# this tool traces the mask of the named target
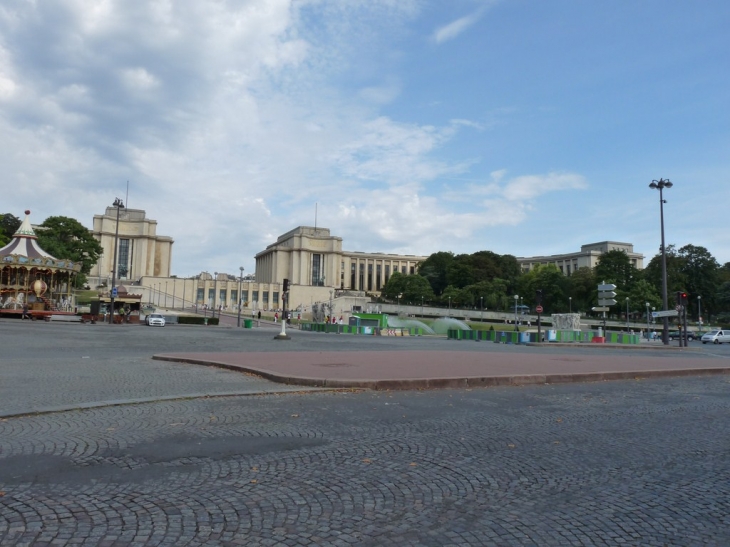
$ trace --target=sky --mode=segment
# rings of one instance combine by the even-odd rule
[[[726,222],[730,197],[730,7],[728,0],[262,0],[146,0],[6,0],[0,6],[0,211],[21,217],[28,208],[34,224],[50,216],[71,216],[86,226],[118,197],[156,221],[158,234],[174,238],[172,273],[182,277],[206,271],[254,273],[256,255],[283,233],[301,225],[324,227],[343,239],[343,250],[427,255],[440,251],[472,253],[482,250],[527,257],[580,251],[580,245],[608,240],[630,243],[649,260],[660,248],[660,200],[651,180],[668,179],[675,185],[663,193],[666,244],[705,246],[721,264],[730,261],[730,233]]]

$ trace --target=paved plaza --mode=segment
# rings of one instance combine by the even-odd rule
[[[439,339],[386,339],[293,332],[291,341],[273,341],[276,330],[174,327],[158,328],[62,324],[0,322],[0,536],[0,545],[434,545],[730,545],[730,375],[674,377],[598,382],[411,391],[319,390],[273,383],[249,374],[196,365],[152,360],[152,354],[182,352],[266,354],[288,352],[293,363],[301,354],[418,351],[451,353],[453,362],[486,352],[494,362],[507,362],[519,353],[542,355],[557,348],[530,348]],[[730,348],[694,346],[684,353],[659,350],[657,357],[705,361],[715,367],[730,363]],[[637,356],[635,351],[599,349],[623,362]],[[590,363],[596,350],[576,347],[571,355]]]

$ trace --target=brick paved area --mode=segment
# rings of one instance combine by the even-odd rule
[[[248,352],[274,355],[287,348],[290,360],[336,352],[343,362],[352,352],[401,352],[400,359],[415,351],[449,351],[453,362],[485,357],[506,364],[518,354],[557,356],[553,348],[522,348],[431,339],[375,339],[296,333],[291,342],[272,342],[272,331],[259,330],[121,327],[16,323],[0,321],[0,413],[52,405],[70,408],[143,399],[160,401],[0,418],[0,545],[156,545],[330,545],[550,545],[730,545],[730,408],[728,376],[675,378],[534,386],[387,392],[301,391],[269,394],[282,387],[247,375],[198,366],[151,361],[150,355],[160,352]],[[694,353],[660,352],[651,355],[727,363],[729,348],[698,348]],[[240,391],[257,396],[185,399],[206,392],[221,393]],[[591,361],[596,351],[575,347],[569,359]],[[601,354],[621,361],[640,354],[605,349]]]
[[[637,545],[730,545],[730,414],[727,377],[720,377],[421,392],[324,392],[225,399],[202,399],[106,408],[0,420],[0,545],[327,545],[436,545]]]

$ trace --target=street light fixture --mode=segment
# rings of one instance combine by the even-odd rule
[[[647,331],[647,340],[649,340],[650,320],[650,314],[649,310],[650,306],[649,302],[645,302],[646,311]]]
[[[241,325],[241,319],[242,297],[242,279],[244,267],[239,267],[240,272],[239,281],[238,295],[239,299],[238,304],[238,310],[237,325],[240,329]]]
[[[218,272],[214,272],[214,289],[212,311],[212,318],[215,318],[216,301],[217,297],[217,280]]]
[[[117,210],[115,231],[113,264],[110,297],[110,324],[113,324],[115,292],[116,290],[115,284],[116,280],[118,240],[118,233],[120,209],[124,207],[123,201],[119,198],[115,198],[113,205]]]
[[[449,296],[448,299],[448,315],[450,318],[451,314],[451,296]]]
[[[514,310],[515,320],[515,330],[517,330],[517,308],[519,297],[519,295],[515,294],[514,297],[515,306]]]
[[[483,296],[480,296],[480,321],[483,322]]]
[[[630,329],[629,322],[629,297],[626,297],[626,329],[627,333],[628,333]]]
[[[572,313],[572,297],[569,297],[569,313]]]
[[[421,297],[422,301],[422,318],[424,315],[424,296]]]
[[[660,213],[661,235],[662,276],[662,288],[663,310],[667,312],[668,306],[667,279],[666,253],[664,230],[663,205],[666,202],[663,199],[663,188],[672,188],[673,184],[670,180],[659,179],[659,180],[653,180],[649,186],[650,188],[659,190],[660,198]],[[663,316],[663,325],[662,340],[664,345],[668,345],[668,316]]]

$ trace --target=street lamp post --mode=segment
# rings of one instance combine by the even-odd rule
[[[569,297],[569,313],[572,313],[572,297]]]
[[[519,319],[519,323],[521,326],[522,322],[522,315],[524,314],[524,310],[523,297],[520,297],[520,305],[519,312],[520,310]]]
[[[650,312],[649,310],[650,306],[649,302],[645,302],[646,311],[647,331],[647,340],[649,340],[650,320]]]
[[[448,315],[450,318],[451,314],[451,298],[449,295],[448,300]]]
[[[163,307],[167,308],[168,306],[168,283],[166,280],[165,285],[165,306]]]
[[[113,264],[110,297],[110,324],[113,324],[114,309],[116,273],[117,265],[118,235],[120,209],[124,207],[123,201],[116,197],[113,205],[117,210],[115,231]]]
[[[701,296],[697,296],[698,302],[698,323],[699,329],[701,332],[702,328],[702,323],[701,304]]]
[[[480,321],[483,322],[483,296],[480,296]]]
[[[218,272],[214,272],[214,289],[212,309],[212,318],[215,318],[216,301],[217,297],[217,280]]]
[[[242,293],[241,295],[242,287],[242,278],[244,267],[239,267],[240,273],[239,279],[238,300],[238,312],[237,325],[240,329],[241,325],[241,319],[242,297]]]
[[[626,297],[626,329],[627,333],[628,333],[630,329],[629,322],[629,297]]]
[[[517,323],[517,308],[519,297],[520,296],[515,294],[514,297],[514,301],[515,305],[514,309],[515,321],[515,330],[518,330]]]
[[[664,230],[663,205],[666,202],[663,199],[663,188],[672,188],[673,184],[670,180],[659,179],[658,181],[653,180],[649,186],[650,188],[659,190],[660,198],[660,214],[661,236],[662,275],[662,287],[663,309],[666,312],[668,308],[667,277],[666,254]],[[664,345],[668,345],[668,316],[663,316],[663,325],[662,340]]]
[[[424,296],[421,297],[422,301],[422,318],[424,315]]]

